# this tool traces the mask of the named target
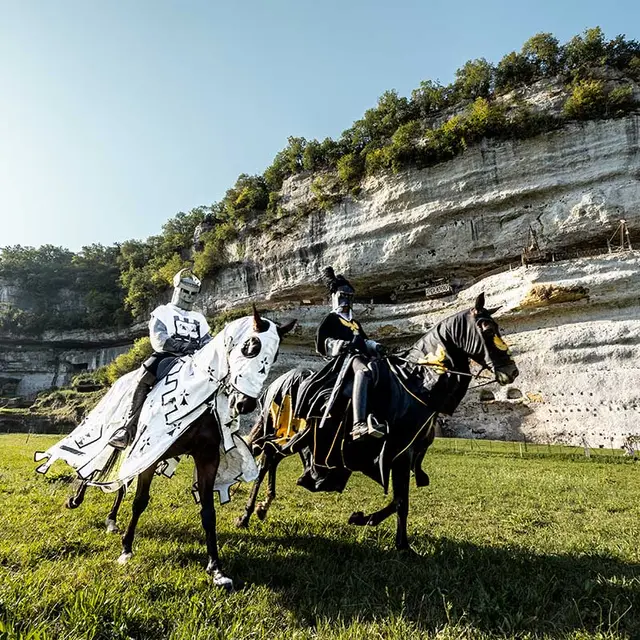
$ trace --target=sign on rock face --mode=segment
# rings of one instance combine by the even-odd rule
[[[445,283],[425,288],[425,296],[427,299],[440,297],[453,294],[453,289],[450,283]]]

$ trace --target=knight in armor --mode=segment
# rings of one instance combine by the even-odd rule
[[[135,438],[138,420],[147,396],[157,379],[159,365],[163,360],[192,354],[211,340],[210,328],[203,314],[193,310],[194,301],[201,288],[201,281],[186,268],[175,274],[173,281],[174,289],[171,302],[157,307],[152,313],[149,323],[150,342],[155,353],[143,363],[144,373],[135,389],[129,415],[126,424],[115,432],[108,443],[116,449],[125,449]]]
[[[321,323],[316,334],[316,349],[323,357],[334,358],[346,352],[354,354],[351,365],[353,376],[352,401],[353,413],[353,428],[351,434],[354,440],[366,435],[379,438],[385,435],[384,424],[379,423],[373,414],[368,412],[368,393],[373,381],[371,365],[372,358],[380,355],[383,351],[382,345],[368,338],[360,323],[353,318],[352,306],[355,291],[343,275],[336,276],[332,267],[325,267],[324,272],[324,280],[331,294],[332,310]]]

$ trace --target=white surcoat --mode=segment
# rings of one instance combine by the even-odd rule
[[[149,330],[151,343],[155,352],[162,352],[165,341],[169,338],[180,338],[186,341],[199,341],[209,334],[210,328],[206,319],[203,314],[197,311],[191,311],[182,309],[170,303],[158,307],[153,311],[149,323]]]

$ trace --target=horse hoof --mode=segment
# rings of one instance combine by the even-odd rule
[[[368,520],[363,512],[353,512],[349,518],[347,523],[358,526],[363,526],[367,524]]]
[[[267,509],[262,507],[258,507],[255,512],[255,513],[259,520],[264,521],[267,515]]]
[[[216,569],[214,564],[210,561],[206,568],[207,573],[212,576],[214,585],[218,587],[222,587],[224,589],[228,592],[232,591],[234,586],[232,579],[226,576],[218,569]]]
[[[76,509],[79,505],[75,503],[73,497],[69,497],[66,501],[65,504],[65,508],[70,509]]]
[[[396,547],[398,551],[404,555],[409,557],[411,558],[415,558],[419,557],[419,554],[407,543],[405,547],[405,545],[399,546]]]
[[[108,518],[106,520],[106,529],[108,533],[113,533],[111,534],[119,533],[119,529],[116,523],[116,521]]]
[[[243,517],[238,517],[235,522],[235,526],[238,528],[248,528],[248,524],[249,520],[247,518]]]
[[[131,552],[127,552],[127,553],[123,552],[119,557],[117,561],[119,565],[124,565],[129,562],[129,561],[132,557],[133,554]]]
[[[220,587],[224,589],[228,592],[232,592],[234,587],[232,579],[226,576],[220,571],[216,570],[213,574],[213,582],[215,586]]]

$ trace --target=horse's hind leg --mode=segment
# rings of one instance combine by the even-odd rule
[[[121,564],[125,564],[132,556],[132,545],[138,520],[148,505],[150,485],[154,476],[156,465],[154,464],[138,476],[136,494],[133,501],[131,519],[125,533],[122,537],[122,552],[117,561]]]
[[[376,526],[396,512],[396,504],[394,499],[381,509],[368,515],[367,515],[362,512],[353,512],[349,518],[348,523],[357,526]]]
[[[118,533],[119,531],[116,521],[118,512],[126,490],[124,486],[121,486],[117,492],[110,512],[107,517],[105,522],[108,533]]]
[[[235,523],[238,528],[244,528],[248,527],[250,518],[254,511],[256,501],[260,488],[265,476],[269,470],[271,460],[265,453],[262,457],[260,464],[258,477],[254,483],[248,500],[245,506],[245,510],[243,515],[237,518]]]
[[[276,497],[276,489],[277,467],[282,458],[273,456],[270,460],[269,469],[268,486],[265,500],[258,504],[256,510],[256,515],[260,520],[264,520],[271,504]]]
[[[88,486],[86,482],[81,480],[76,491],[74,495],[68,497],[65,503],[65,507],[69,509],[75,509],[79,507],[82,503],[84,499],[85,493]]]

